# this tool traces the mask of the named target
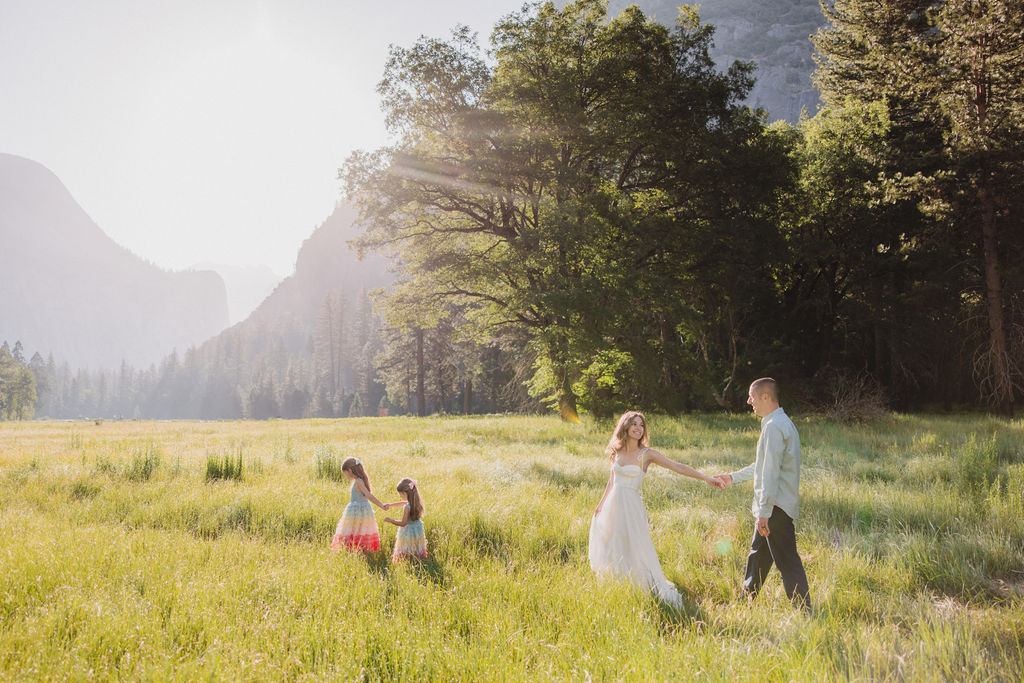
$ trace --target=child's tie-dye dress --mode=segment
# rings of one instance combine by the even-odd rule
[[[342,516],[338,523],[332,541],[331,547],[335,550],[346,548],[351,550],[376,551],[380,550],[380,541],[377,524],[369,501],[356,487],[353,482],[350,502],[345,508]]]
[[[404,527],[398,527],[392,560],[396,562],[405,558],[414,557],[422,559],[427,557],[427,543],[422,520],[409,520]]]

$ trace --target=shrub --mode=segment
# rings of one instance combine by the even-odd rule
[[[980,491],[988,488],[999,474],[998,459],[999,454],[997,441],[994,435],[987,439],[979,439],[977,435],[972,433],[962,446],[959,452],[952,452],[951,457],[959,466],[959,483],[961,491],[966,493]]]
[[[630,383],[637,373],[636,363],[632,355],[628,353],[617,351],[602,350],[597,353],[590,364],[582,370],[580,379],[574,383],[573,388],[579,398],[579,405],[582,409],[590,411],[598,418],[609,418],[625,409],[628,403],[624,397],[631,393]]]
[[[315,448],[314,453],[314,460],[316,477],[322,479],[326,479],[337,482],[345,481],[346,477],[342,469],[342,464],[343,460],[335,454],[332,448],[326,445],[320,445]]]
[[[410,443],[406,451],[408,456],[415,457],[426,457],[427,451],[426,444],[423,439],[417,439]]]
[[[99,474],[116,475],[118,472],[118,468],[108,457],[101,455],[97,455],[95,462],[95,472]]]
[[[814,383],[818,388],[816,406],[826,417],[842,422],[851,423],[860,423],[879,418],[887,412],[888,407],[884,392],[874,379],[866,374],[852,375],[845,371],[827,367],[815,375]]]
[[[131,481],[148,481],[156,468],[160,462],[160,449],[156,444],[150,443],[142,449],[135,452],[132,457],[131,461],[126,465],[124,472],[125,478]]]
[[[240,446],[234,455],[228,453],[221,456],[216,455],[208,456],[206,470],[206,481],[222,479],[232,479],[238,481],[243,480],[243,458],[242,449]]]

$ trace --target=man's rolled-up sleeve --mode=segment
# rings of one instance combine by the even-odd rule
[[[736,484],[748,481],[754,478],[755,474],[755,463],[751,463],[750,465],[729,474],[732,478],[732,483]]]

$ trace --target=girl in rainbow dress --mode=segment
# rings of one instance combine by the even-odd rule
[[[408,478],[403,478],[396,487],[405,502],[391,503],[386,507],[402,505],[404,509],[402,519],[397,521],[387,517],[383,520],[399,527],[392,557],[392,562],[398,562],[403,559],[412,557],[423,559],[427,557],[427,543],[421,518],[424,511],[422,500],[416,480]]]
[[[360,461],[355,458],[347,458],[342,465],[342,471],[353,482],[350,502],[345,508],[336,528],[331,544],[332,550],[347,549],[374,552],[380,550],[380,540],[377,526],[370,502],[385,510],[388,508],[372,494],[367,474]]]

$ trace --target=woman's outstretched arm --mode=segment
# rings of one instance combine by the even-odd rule
[[[650,449],[645,453],[647,462],[656,464],[682,475],[701,480],[717,488],[724,488],[723,483],[719,480],[705,474],[685,464],[674,461],[668,458],[656,450]]]

